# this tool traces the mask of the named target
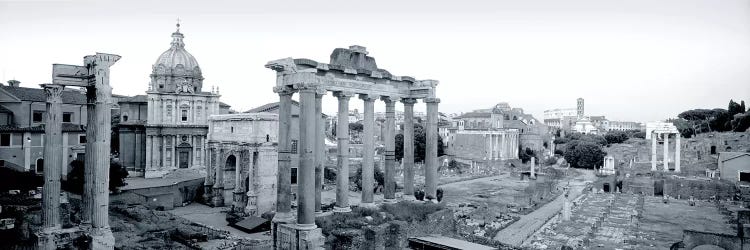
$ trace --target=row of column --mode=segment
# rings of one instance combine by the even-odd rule
[[[113,103],[109,81],[109,67],[119,60],[121,56],[98,53],[84,57],[84,62],[88,71],[94,76],[91,80],[92,85],[87,86],[87,119],[84,178],[84,188],[82,196],[82,210],[81,223],[90,229],[92,239],[90,247],[94,249],[114,249],[114,238],[108,223],[109,189],[110,146],[111,132],[111,108]],[[60,213],[60,180],[63,163],[63,151],[59,149],[63,146],[61,96],[64,89],[64,85],[54,84],[43,84],[47,99],[46,110],[47,121],[45,128],[44,158],[47,165],[43,174],[45,180],[42,194],[43,226],[42,233],[47,235],[40,240],[39,249],[56,249],[53,232],[61,228]]]
[[[174,168],[178,167],[177,152],[177,147],[180,142],[180,135],[147,135],[146,142],[146,170],[157,170],[166,166]],[[191,157],[190,155],[191,166],[206,166],[206,143],[207,137],[204,135],[190,135],[190,143],[192,147]],[[171,150],[171,161],[167,159],[167,152]],[[171,146],[168,145],[171,141]]]
[[[675,156],[674,160],[675,164],[675,172],[681,172],[681,147],[680,143],[681,137],[678,133],[659,133],[654,132],[651,136],[652,142],[651,166],[651,171],[657,171],[657,137],[663,137],[663,171],[669,171],[669,135],[674,134],[676,143],[675,148]]]
[[[279,146],[276,220],[290,220],[291,191],[290,174],[291,166],[290,149],[291,111],[291,98],[295,91],[299,91],[300,98],[299,133],[299,156],[297,201],[298,205],[297,216],[297,224],[301,227],[315,228],[314,214],[320,211],[320,193],[322,185],[322,175],[324,160],[324,121],[322,117],[322,98],[327,91],[314,85],[299,84],[292,87],[277,87],[273,90],[280,95],[279,126]],[[409,98],[400,98],[363,94],[359,94],[359,98],[364,101],[364,128],[363,135],[364,151],[362,171],[362,206],[371,206],[373,202],[374,164],[374,101],[380,99],[386,103],[385,143],[385,185],[384,197],[386,202],[395,201],[395,165],[395,103],[400,100],[404,105],[405,114],[404,139],[404,153],[405,197],[410,197],[413,193],[413,162],[414,158],[413,151],[413,105],[417,99]],[[336,203],[334,209],[337,213],[351,211],[348,198],[349,190],[349,123],[348,118],[349,102],[354,92],[333,92],[338,101],[338,117],[336,138],[338,143]],[[437,116],[439,98],[425,98],[427,106],[425,187],[426,197],[436,199],[437,177]]]
[[[487,154],[487,159],[492,160],[498,160],[511,159],[516,158],[518,154],[519,140],[519,134],[509,134],[503,133],[501,134],[486,134],[488,147]]]

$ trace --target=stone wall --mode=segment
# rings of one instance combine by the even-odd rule
[[[165,209],[170,209],[176,206],[183,206],[183,204],[194,202],[197,194],[203,190],[204,177],[197,179],[184,181],[170,185],[146,188],[127,190],[123,190],[120,194],[110,195],[110,203],[117,204],[126,204],[131,205],[143,204],[153,208],[161,206]]]
[[[692,179],[666,178],[664,181],[664,194],[674,198],[687,199],[692,196],[696,199],[705,200],[713,199],[715,197],[722,200],[734,199],[737,190],[734,184],[729,182],[723,181]]]
[[[485,136],[480,134],[456,134],[453,144],[453,147],[456,157],[460,158],[478,160],[485,160],[488,155],[487,150],[487,140]]]

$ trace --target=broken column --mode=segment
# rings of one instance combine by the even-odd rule
[[[384,202],[389,203],[395,202],[395,186],[396,188],[395,177],[395,103],[399,99],[394,97],[382,97],[382,99],[386,105],[386,119],[384,140],[385,142],[385,173]]]
[[[404,182],[403,196],[405,200],[414,200],[414,148],[414,134],[413,109],[416,99],[410,98],[403,98],[402,102],[404,106],[404,116],[403,149],[403,165],[404,179],[403,184]]]
[[[61,228],[60,209],[60,179],[62,166],[61,166],[63,154],[60,149],[62,146],[62,99],[61,97],[64,86],[55,84],[44,84],[43,86],[47,97],[46,104],[46,119],[44,129],[45,133],[44,154],[45,165],[43,174],[44,178],[44,183],[42,196],[43,218],[43,227],[44,233],[50,233]],[[55,249],[54,236],[47,234],[42,249]]]
[[[338,167],[336,191],[336,204],[334,208],[334,212],[351,212],[348,199],[349,193],[349,123],[348,119],[349,113],[349,100],[353,94],[348,92],[335,92],[335,95],[338,99],[338,121],[336,133],[338,144],[338,152],[337,167]]]
[[[681,152],[681,148],[680,135],[678,132],[677,134],[675,134],[676,139],[675,156],[675,172],[680,172],[681,165],[680,161],[681,155],[680,157]]]
[[[651,136],[652,144],[651,164],[651,171],[657,171],[657,134],[652,132]]]
[[[531,157],[530,162],[530,178],[535,178],[535,160],[536,160],[535,157]]]
[[[669,145],[668,139],[669,137],[669,133],[664,133],[663,136],[663,154],[664,152],[663,161],[663,171],[665,172],[669,171],[669,167],[668,169],[669,163],[669,153],[668,155],[669,149],[668,151]]]
[[[366,207],[371,207],[373,204],[374,168],[374,153],[375,149],[374,142],[374,101],[378,99],[378,96],[368,95],[360,95],[360,97],[364,102],[363,147],[362,176],[362,189],[361,206]]]
[[[437,136],[438,129],[437,125],[438,121],[438,105],[441,99],[437,98],[427,98],[423,101],[426,103],[427,119],[426,129],[425,169],[425,199],[437,201],[436,196],[438,173],[437,174],[438,161],[437,157],[438,147],[438,134]]]

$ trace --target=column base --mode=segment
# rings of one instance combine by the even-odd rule
[[[294,216],[295,215],[291,212],[276,212],[272,220],[274,222],[280,222],[289,223],[293,222]]]
[[[91,240],[91,244],[90,242],[91,249],[114,249],[115,241],[112,231],[108,228],[95,228],[90,232]]]
[[[314,224],[277,224],[274,240],[275,249],[289,249],[298,250],[319,249],[323,249],[323,237],[321,229]]]
[[[371,209],[377,208],[377,205],[375,203],[371,202],[366,202],[368,203],[361,203],[360,202],[359,207]]]
[[[333,212],[336,213],[347,213],[352,211],[350,207],[349,206],[345,207],[336,207],[336,205],[333,209]]]
[[[414,201],[417,199],[413,196],[415,195],[403,195],[402,198],[403,200],[408,201]]]
[[[393,204],[397,202],[398,201],[394,198],[390,199],[383,199],[383,203],[389,204]]]

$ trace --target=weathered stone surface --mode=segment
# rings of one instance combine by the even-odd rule
[[[368,52],[367,52],[365,47],[354,45],[347,49],[341,48],[335,48],[330,57],[330,65],[339,65],[350,68],[359,69],[364,69],[377,72],[378,68],[374,58],[367,56]]]

